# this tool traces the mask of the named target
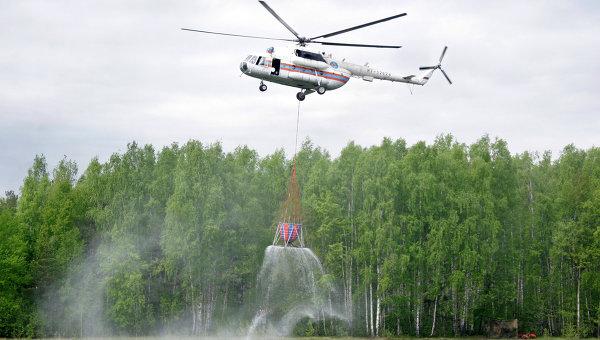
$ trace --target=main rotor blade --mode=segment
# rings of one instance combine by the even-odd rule
[[[316,43],[324,45],[339,46],[361,47],[380,48],[393,48],[395,49],[400,48],[403,46],[389,45],[383,45],[363,44],[343,43],[328,42],[316,41],[310,41],[310,43]]]
[[[301,39],[298,33],[281,18],[266,2],[261,0],[259,3],[264,6],[267,10],[268,11],[281,23],[292,33],[299,39]]]
[[[426,70],[435,69],[438,67],[436,66],[427,66],[425,67],[419,67],[419,70]]]
[[[366,27],[372,25],[376,24],[390,20],[407,15],[406,13],[403,13],[396,15],[378,20],[364,24],[345,29],[338,31],[322,35],[315,37],[309,39],[311,40],[321,38],[325,38],[344,33],[354,30]]]
[[[452,84],[452,82],[443,69],[440,68],[440,70],[443,74],[449,83]]]
[[[295,42],[297,40],[290,39],[274,38],[268,37],[254,36],[244,35],[225,33],[216,32],[200,30],[184,28],[181,28],[181,30],[195,32],[196,32],[219,35],[230,36],[249,38],[268,40],[289,41]]]
[[[447,49],[447,46],[445,46],[439,60],[440,65],[442,61],[442,59],[443,59]]]

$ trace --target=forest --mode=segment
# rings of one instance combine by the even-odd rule
[[[432,143],[419,142],[409,146],[404,140],[383,139],[378,146],[365,147],[349,142],[336,158],[306,139],[296,157],[297,171],[302,197],[305,242],[321,260],[327,274],[322,278],[336,287],[342,305],[350,317],[347,323],[316,323],[301,335],[404,336],[459,336],[484,334],[487,321],[519,319],[519,330],[557,336],[600,336],[600,147],[583,150],[568,144],[559,155],[529,153],[511,154],[505,141],[484,136],[470,146],[449,135],[441,135]],[[286,190],[293,161],[282,149],[264,157],[245,145],[227,153],[219,143],[207,144],[192,140],[182,145],[174,144],[160,149],[131,142],[124,153],[116,153],[104,162],[93,158],[84,170],[66,157],[50,170],[43,154],[36,156],[18,192],[7,192],[0,200],[0,337],[187,334],[200,335],[247,327],[254,307],[256,279],[267,246],[272,243],[278,210]]]

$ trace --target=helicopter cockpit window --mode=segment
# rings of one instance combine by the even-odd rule
[[[251,63],[249,64],[256,64],[258,57],[256,56],[252,56],[252,57],[249,62]]]
[[[295,52],[296,56],[307,59],[312,60],[324,62],[326,62],[322,55],[315,53],[310,52],[297,49]]]

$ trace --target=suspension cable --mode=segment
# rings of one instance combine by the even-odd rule
[[[297,118],[296,133],[295,142],[294,157],[294,161],[295,163],[297,153],[298,135],[299,127],[299,123],[300,105],[301,101],[298,101]]]

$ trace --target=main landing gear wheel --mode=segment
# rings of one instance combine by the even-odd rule
[[[303,101],[305,99],[305,95],[304,92],[300,91],[302,92],[298,92],[296,95],[296,97],[299,101]]]
[[[326,88],[322,86],[319,86],[316,91],[317,91],[318,94],[321,95],[325,93],[326,92]]]
[[[262,82],[259,86],[259,90],[262,92],[266,91],[267,89],[267,85],[266,85],[263,83]]]

